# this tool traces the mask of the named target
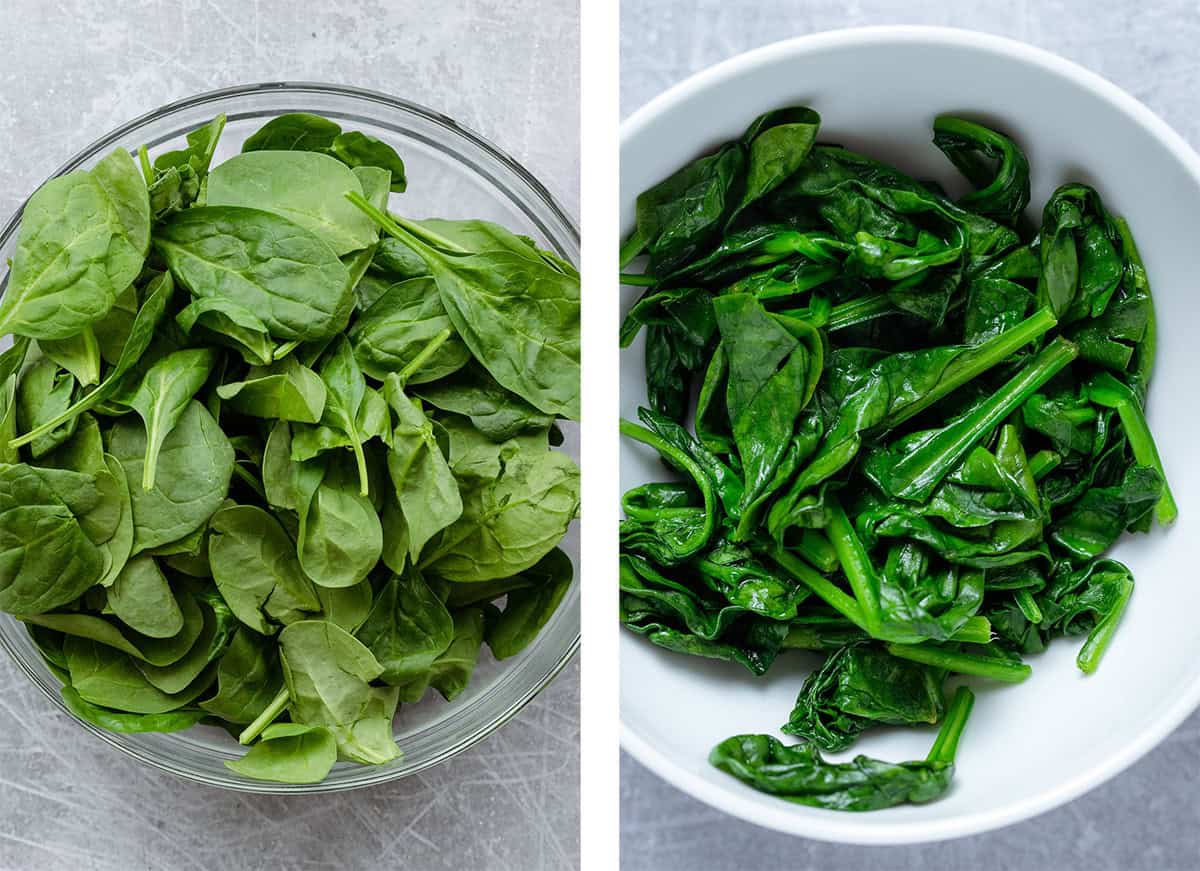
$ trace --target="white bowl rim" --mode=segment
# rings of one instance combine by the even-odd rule
[[[1200,705],[1200,668],[1189,686],[1162,715],[1122,750],[1052,789],[1000,809],[942,821],[887,823],[874,822],[868,827],[856,822],[855,815],[831,811],[818,816],[797,814],[785,801],[770,809],[752,798],[716,786],[666,757],[621,719],[621,744],[635,759],[669,783],[702,802],[748,822],[789,834],[831,842],[860,845],[895,845],[925,843],[979,834],[1019,822],[1060,806],[1119,774],[1155,747]],[[1200,185],[1200,156],[1179,134],[1140,101],[1102,76],[1047,50],[1005,37],[958,28],[911,25],[887,25],[824,31],[772,43],[735,56],[692,75],[649,101],[621,124],[621,149],[666,111],[713,86],[753,68],[791,55],[848,47],[862,48],[882,44],[933,44],[968,48],[1013,59],[1066,79],[1102,98],[1161,142]]]

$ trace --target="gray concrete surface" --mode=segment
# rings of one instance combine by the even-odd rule
[[[40,180],[98,134],[169,101],[212,88],[261,80],[302,79],[352,84],[405,96],[451,115],[501,145],[544,181],[572,214],[579,212],[579,0],[339,0],[329,4],[281,0],[4,0],[0,7],[0,214],[9,215]],[[579,669],[576,661],[543,694],[500,732],[450,763],[397,783],[349,794],[290,799],[244,796],[191,785],[147,769],[100,744],[51,706],[4,657],[0,661],[0,869],[7,871],[140,871],[144,869],[347,869],[380,868],[558,871],[579,865]]]
[[[785,869],[793,871],[933,871],[970,868],[979,871],[1179,871],[1200,867],[1200,807],[1194,790],[1200,753],[1200,715],[1194,715],[1158,748],[1124,774],[1073,803],[1028,822],[993,833],[930,846],[903,848],[858,848],[830,845],[778,834],[732,819],[676,790],[624,755],[621,769],[622,871]],[[1200,5],[1180,0],[1097,0],[1087,3],[1067,0],[959,3],[952,0],[803,0],[621,0],[621,105],[624,116],[690,74],[737,53],[790,36],[843,27],[884,24],[932,24],[972,28],[1020,39],[1063,55],[1111,79],[1157,112],[1194,146],[1200,146],[1200,104],[1196,84]]]

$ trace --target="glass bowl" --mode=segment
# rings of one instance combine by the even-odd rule
[[[153,153],[183,146],[185,134],[223,112],[229,118],[214,162],[236,155],[243,141],[269,119],[285,112],[308,111],[391,143],[405,160],[409,190],[392,196],[392,208],[410,217],[485,218],[537,239],[545,246],[577,264],[581,247],[577,227],[542,184],[505,152],[446,116],[402,99],[353,88],[320,84],[282,82],[242,86],[203,94],[166,105],[105,135],[66,162],[54,175],[91,166],[117,146],[134,151],[144,142]],[[502,663],[493,660],[485,645],[468,688],[451,704],[432,692],[420,703],[400,707],[393,732],[404,756],[384,767],[338,762],[323,783],[300,785],[255,781],[233,773],[222,763],[245,752],[223,729],[201,726],[171,734],[116,734],[77,720],[89,733],[145,764],[203,784],[250,792],[277,794],[331,792],[373,785],[410,775],[451,758],[490,734],[512,717],[556,676],[578,649],[580,639],[579,586],[577,581],[538,638],[523,653]],[[0,644],[51,702],[70,716],[59,694],[60,682],[48,671],[20,621],[0,613]],[[17,211],[0,233],[0,263],[12,257],[21,214]],[[574,525],[563,545],[578,570],[578,535]],[[578,429],[568,424],[564,449],[578,460]],[[7,271],[0,280],[0,290],[7,286]]]

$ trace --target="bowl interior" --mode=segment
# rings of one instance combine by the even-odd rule
[[[1148,402],[1149,419],[1181,511],[1173,529],[1123,538],[1113,554],[1133,569],[1138,587],[1099,672],[1085,678],[1073,664],[1080,640],[1062,639],[1032,661],[1034,676],[1021,686],[977,683],[977,703],[960,748],[956,779],[949,793],[934,803],[855,815],[796,806],[753,791],[705,762],[710,748],[725,737],[742,732],[778,733],[814,660],[803,655],[786,655],[765,678],[755,679],[738,666],[677,656],[621,633],[621,706],[625,747],[664,777],[701,799],[758,824],[815,838],[862,843],[913,842],[958,836],[996,827],[1048,809],[1103,781],[1144,753],[1190,712],[1200,698],[1200,634],[1193,625],[1200,589],[1189,576],[1200,555],[1200,466],[1190,462],[1200,411],[1187,399],[1200,359],[1193,251],[1200,222],[1200,159],[1159,120],[1113,86],[1061,59],[1013,42],[959,31],[882,28],[819,35],[764,48],[701,74],[660,98],[626,123],[622,148],[621,206],[624,231],[631,229],[636,194],[706,149],[737,135],[761,111],[796,103],[813,106],[823,116],[822,138],[890,161],[919,178],[936,178],[952,191],[963,189],[955,170],[931,143],[933,117],[956,112],[1000,127],[1024,145],[1031,163],[1035,211],[1063,181],[1093,183],[1111,210],[1127,217],[1144,257],[1155,297],[1159,329],[1157,364]],[[922,758],[933,732],[898,728],[868,732],[853,751],[892,760]],[[643,349],[639,343],[622,354],[621,414],[632,419],[645,399]],[[662,476],[662,465],[642,445],[622,444],[622,489]],[[626,287],[622,301],[627,309],[638,292]]]
[[[239,152],[243,141],[273,116],[292,111],[314,112],[392,144],[405,160],[408,191],[392,195],[391,210],[409,217],[486,218],[533,237],[576,263],[580,247],[575,227],[542,186],[510,158],[480,138],[438,114],[382,95],[317,85],[268,85],[236,89],[200,97],[164,108],[103,138],[64,166],[63,171],[91,165],[118,146],[133,150],[145,142],[153,153],[183,146],[185,134],[223,111],[229,118],[216,158],[217,163]],[[222,730],[201,725],[181,733],[120,735],[81,725],[118,748],[150,764],[213,785],[259,792],[314,792],[354,788],[414,773],[460,752],[506,721],[552,679],[577,649],[579,637],[579,584],[575,584],[537,640],[517,657],[498,663],[484,647],[468,688],[451,704],[430,692],[421,703],[401,706],[395,724],[395,737],[404,754],[400,760],[378,768],[339,762],[324,783],[312,785],[273,784],[244,778],[225,768],[223,762],[245,752]],[[0,615],[0,641],[24,670],[60,708],[59,682],[45,667],[21,624],[7,615]],[[8,260],[15,246],[17,218],[0,234],[0,260]],[[578,460],[578,428],[565,424],[565,450]],[[573,528],[563,546],[578,567],[578,532]]]

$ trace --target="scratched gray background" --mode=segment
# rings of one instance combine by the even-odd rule
[[[1195,789],[1200,751],[1200,715],[1194,715],[1161,745],[1127,772],[1073,803],[1033,820],[993,833],[930,846],[903,848],[858,848],[832,845],[786,836],[737,821],[684,795],[623,754],[621,772],[622,871],[681,869],[712,871],[777,868],[792,871],[939,871],[943,869],[1046,871],[1185,871],[1200,867],[1200,806]],[[933,24],[972,28],[1020,39],[1063,55],[1107,77],[1147,104],[1195,146],[1200,146],[1200,100],[1197,90],[1200,3],[1177,0],[1078,0],[963,3],[952,0],[648,0],[621,0],[621,107],[624,116],[688,75],[742,51],[790,36],[843,27],[884,24]]]
[[[99,134],[168,101],[229,84],[291,78],[352,84],[401,95],[446,112],[501,145],[542,180],[573,215],[579,212],[579,0],[338,0],[329,4],[277,0],[0,0],[0,217],[7,216],[46,175]],[[579,865],[579,670],[577,661],[511,723],[477,747],[443,766],[389,785],[342,795],[287,798],[244,796],[197,786],[146,769],[92,739],[49,704],[4,657],[0,662],[0,869],[7,871],[139,871],[143,869],[258,869],[377,868],[557,871]]]

